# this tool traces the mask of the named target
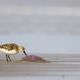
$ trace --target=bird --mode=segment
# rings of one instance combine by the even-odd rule
[[[10,57],[10,55],[13,55],[21,52],[25,54],[27,57],[27,54],[24,47],[20,45],[13,43],[9,43],[5,44],[1,44],[0,47],[0,52],[7,54],[6,55],[6,61],[9,62],[7,61],[12,61]]]

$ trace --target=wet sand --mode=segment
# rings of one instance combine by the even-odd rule
[[[47,60],[52,61],[51,63],[43,63],[29,62],[22,61],[18,60],[10,62],[6,62],[6,61],[2,59],[1,61],[0,59],[0,76],[63,76],[67,75],[67,76],[71,75],[69,76],[76,75],[80,75],[80,54],[40,54],[40,56]]]

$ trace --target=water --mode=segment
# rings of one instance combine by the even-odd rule
[[[26,47],[26,50],[30,53],[52,53],[50,54],[59,53],[80,53],[80,36],[79,35],[75,36],[77,35],[72,36],[74,35],[52,35],[38,34],[20,34],[16,35],[18,34],[14,34],[12,35],[6,35],[0,36],[0,44],[7,43],[15,43],[20,44]]]

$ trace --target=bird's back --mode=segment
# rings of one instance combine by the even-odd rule
[[[0,48],[3,48],[9,51],[12,50],[16,50],[18,53],[18,45],[14,43],[9,43],[11,44],[6,44],[0,45]]]

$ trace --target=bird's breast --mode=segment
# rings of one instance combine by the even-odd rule
[[[0,51],[6,54],[16,54],[16,50],[9,50],[11,51],[1,48],[0,47]]]

